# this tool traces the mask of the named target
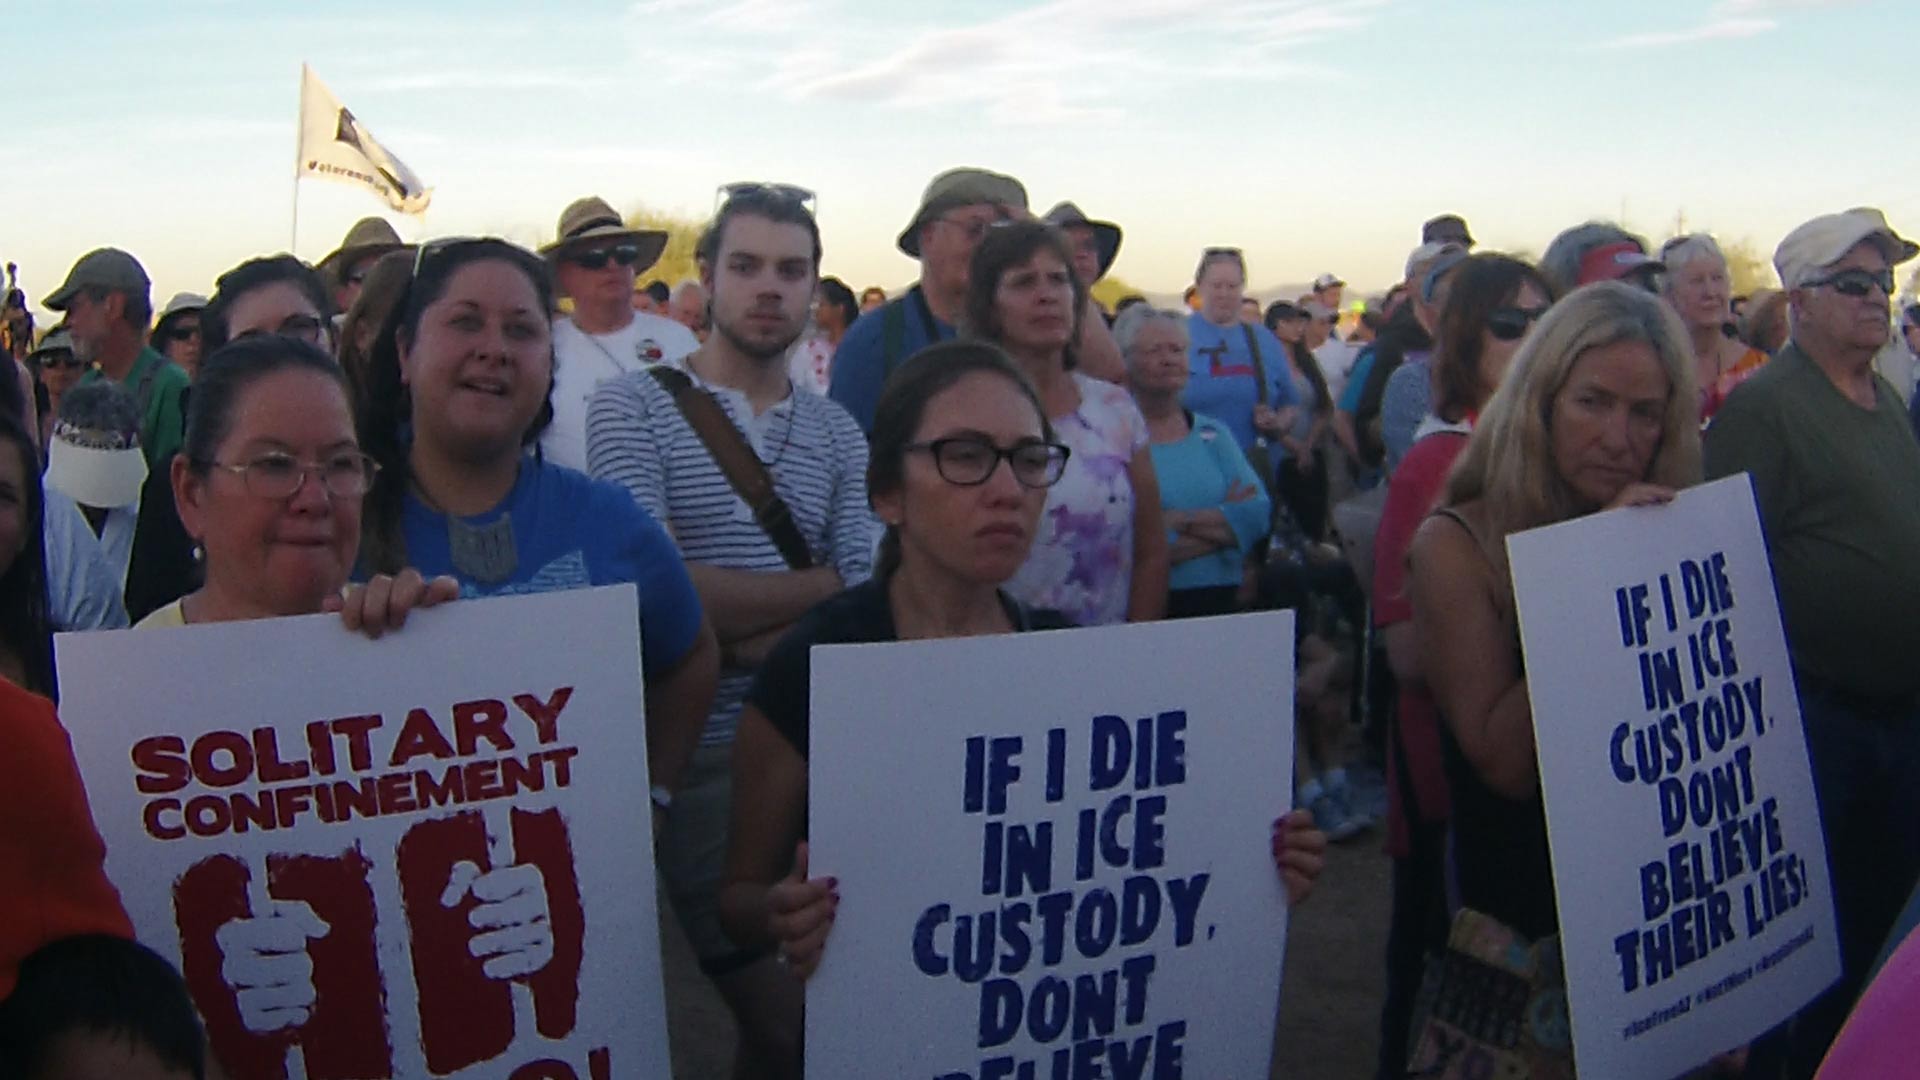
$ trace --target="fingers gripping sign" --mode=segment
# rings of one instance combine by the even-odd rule
[[[468,913],[468,923],[477,931],[468,944],[470,954],[482,961],[484,974],[493,979],[516,979],[541,971],[554,956],[554,941],[547,888],[539,867],[531,865],[512,865],[484,873],[472,862],[463,860],[455,863],[440,901],[444,907],[456,907],[469,894],[478,902]]]
[[[255,905],[256,917],[230,920],[216,932],[215,939],[224,956],[221,975],[233,989],[244,1026],[255,1033],[266,1033],[302,1025],[308,1020],[316,1000],[312,961],[306,948],[309,940],[324,937],[331,928],[304,902],[272,901]]]

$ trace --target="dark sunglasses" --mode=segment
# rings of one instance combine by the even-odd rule
[[[1487,329],[1497,340],[1512,341],[1522,338],[1533,323],[1545,315],[1548,309],[1544,306],[1536,308],[1522,308],[1510,307],[1497,309],[1488,315]]]
[[[171,326],[165,336],[172,341],[181,342],[187,341],[200,336],[201,330],[198,324]]]
[[[609,261],[621,267],[629,267],[638,262],[640,255],[639,246],[631,244],[621,244],[606,248],[596,247],[569,252],[564,255],[565,261],[589,270],[600,270],[607,266]]]
[[[36,360],[42,369],[78,369],[87,366],[85,362],[70,352],[64,350],[41,354]]]
[[[1845,297],[1862,298],[1869,296],[1873,288],[1877,286],[1883,296],[1892,297],[1895,286],[1894,272],[1889,268],[1876,271],[1855,268],[1839,271],[1822,278],[1807,282],[1808,287],[1828,286]]]

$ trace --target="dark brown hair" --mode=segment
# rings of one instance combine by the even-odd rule
[[[1058,227],[1039,221],[996,222],[988,231],[970,260],[969,287],[964,316],[967,330],[973,337],[998,344],[1005,342],[995,302],[997,289],[1003,274],[1044,250],[1061,259],[1072,285],[1074,301],[1070,314],[1071,332],[1065,351],[1065,368],[1070,371],[1077,365],[1076,347],[1087,302],[1088,283],[1082,282],[1074,270],[1070,245]]]
[[[1483,407],[1491,391],[1482,385],[1479,371],[1484,348],[1483,334],[1493,312],[1509,304],[1524,284],[1531,283],[1551,304],[1556,294],[1544,276],[1529,263],[1504,255],[1487,253],[1470,256],[1449,276],[1448,293],[1439,320],[1431,371],[1435,416],[1454,424]]]
[[[867,483],[869,497],[898,490],[904,481],[907,446],[914,441],[931,401],[969,375],[979,372],[1001,376],[1014,384],[1033,407],[1040,420],[1043,440],[1054,441],[1055,433],[1036,388],[1021,367],[1001,349],[987,342],[961,340],[934,344],[913,354],[888,377],[877,402],[871,431]],[[896,527],[889,526],[880,547],[874,576],[883,579],[899,566],[900,548]]]
[[[408,247],[385,253],[378,258],[364,276],[358,295],[347,311],[340,325],[336,352],[356,399],[371,358],[371,345],[364,352],[356,341],[364,330],[371,330],[377,336],[405,292],[411,273],[414,251]]]
[[[443,295],[452,277],[460,268],[475,262],[502,261],[523,272],[535,289],[542,318],[554,307],[554,287],[547,262],[504,239],[484,238],[434,242],[415,253],[411,276],[374,344],[354,402],[362,449],[381,466],[365,499],[362,523],[361,565],[370,573],[396,573],[408,564],[401,515],[412,479],[409,457],[414,429],[411,396],[401,378],[399,358],[401,339],[415,339],[424,310]],[[553,419],[550,374],[546,401],[520,439],[522,447],[534,445]]]

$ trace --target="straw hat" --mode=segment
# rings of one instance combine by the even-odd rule
[[[597,240],[627,240],[640,249],[640,258],[633,264],[636,273],[645,271],[659,259],[668,241],[668,234],[662,231],[638,229],[626,225],[620,215],[604,200],[596,196],[586,196],[572,202],[562,211],[558,223],[556,240],[540,248],[540,254],[552,260],[562,249]]]
[[[411,246],[404,243],[390,223],[379,217],[367,217],[359,220],[352,226],[338,248],[319,261],[315,268],[327,279],[337,284],[344,284],[344,274],[356,263],[367,257]]]

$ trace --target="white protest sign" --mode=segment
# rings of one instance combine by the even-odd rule
[[[807,988],[807,1064],[810,1077],[938,1080],[1127,1080],[1268,1075],[1287,923],[1285,893],[1271,856],[1271,824],[1289,808],[1293,719],[1293,614],[1281,612],[1163,623],[813,650],[810,752],[810,874],[838,877],[841,901],[821,966]]]
[[[336,615],[62,636],[57,640],[63,715],[107,850],[106,870],[122,896],[140,939],[179,965],[205,1019],[213,1050],[235,1077],[328,1080],[379,1076],[578,1080],[669,1075],[658,949],[635,590],[628,586],[451,604],[413,614],[404,630],[375,642],[345,630]]]
[[[1685,491],[1668,507],[1604,513],[1510,537],[1509,548],[1550,838],[1577,1068],[1582,1076],[1672,1077],[1746,1043],[1791,1015],[1840,975],[1840,958],[1820,820],[1772,575],[1749,482],[1743,475]]]

